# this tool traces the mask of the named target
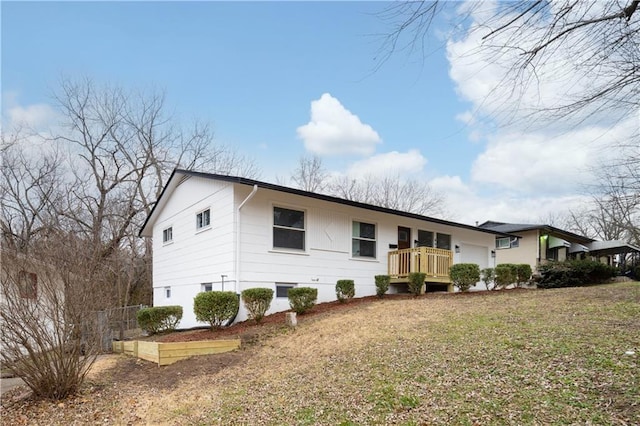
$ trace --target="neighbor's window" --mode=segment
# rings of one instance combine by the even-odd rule
[[[24,271],[20,271],[18,275],[18,280],[19,292],[21,298],[37,299],[37,274]]]
[[[448,250],[451,250],[451,235],[447,234],[436,233],[436,248]]]
[[[510,238],[508,237],[504,237],[506,238],[496,238],[496,248],[501,249],[506,249],[510,248]]]
[[[213,290],[212,285],[212,283],[204,283],[200,286],[202,287],[201,291],[204,292],[210,292]]]
[[[434,246],[433,242],[434,238],[434,236],[433,232],[429,231],[422,230],[418,230],[418,240],[417,247],[432,247]]]
[[[172,241],[172,227],[169,227],[163,230],[163,243],[173,242]]]
[[[164,288],[165,292],[165,298],[169,299],[170,297],[171,299],[171,289],[170,287],[166,287]]]
[[[514,238],[512,239],[508,237],[504,237],[502,238],[496,238],[496,248],[501,249],[515,248],[519,247],[519,240],[518,238]]]
[[[304,211],[295,210],[278,207],[274,207],[273,214],[273,248],[279,248],[305,250],[305,215]]]
[[[196,228],[197,230],[205,228],[209,226],[210,226],[210,209],[207,209],[196,214]]]
[[[376,258],[376,225],[368,223],[354,221],[352,225],[352,257],[363,257]]]
[[[296,287],[296,285],[295,284],[285,283],[276,283],[276,297],[279,298],[287,298],[289,289]]]

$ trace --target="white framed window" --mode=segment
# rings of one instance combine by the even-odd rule
[[[359,257],[376,258],[376,224],[354,221],[352,223],[352,257]]]
[[[196,230],[200,230],[206,228],[210,226],[210,209],[206,209],[202,211],[201,211],[196,214]]]
[[[509,237],[506,237],[502,238],[496,238],[496,248],[499,249],[506,249],[510,248],[510,239]]]
[[[288,293],[289,289],[294,288],[298,285],[297,284],[291,283],[276,283],[276,298],[288,298]]]
[[[169,243],[173,241],[172,227],[169,227],[163,230],[163,243]]]
[[[440,233],[436,233],[436,248],[448,250],[451,250],[451,235],[447,234]]]
[[[305,211],[297,210],[273,206],[273,248],[283,249],[305,250]]]
[[[204,292],[211,292],[213,289],[212,283],[203,283],[201,286],[201,291]]]
[[[432,231],[420,230],[419,228],[418,233],[418,243],[417,241],[416,247],[434,247],[434,234]]]
[[[164,290],[166,299],[170,299],[171,297],[171,287],[165,287]]]
[[[499,249],[506,249],[519,247],[519,239],[517,238],[512,239],[508,237],[497,237],[496,240],[496,248]]]

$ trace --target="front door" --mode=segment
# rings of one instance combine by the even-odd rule
[[[406,249],[411,248],[411,230],[410,228],[398,226],[398,249]]]

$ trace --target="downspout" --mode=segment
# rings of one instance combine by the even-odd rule
[[[240,278],[240,243],[241,227],[240,212],[243,206],[254,196],[258,189],[258,185],[254,184],[252,192],[242,201],[236,210],[235,251],[235,272],[234,270],[235,282],[234,287],[236,294],[238,294]]]

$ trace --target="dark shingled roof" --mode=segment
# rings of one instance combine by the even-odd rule
[[[251,179],[233,176],[223,175],[180,169],[175,169],[166,184],[159,198],[156,202],[151,212],[141,228],[139,235],[142,236],[144,231],[155,212],[161,200],[167,191],[176,175],[181,175],[183,179],[190,176],[202,178],[229,182],[251,186],[256,185],[261,188],[317,199],[329,202],[352,206],[369,210],[441,224],[481,232],[502,236],[516,237],[518,235],[513,235],[497,230],[458,223],[421,215],[354,201],[344,199],[328,195],[310,192]]]

